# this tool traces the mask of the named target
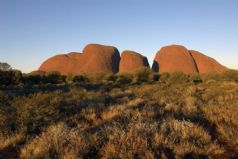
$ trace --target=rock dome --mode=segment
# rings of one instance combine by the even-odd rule
[[[121,59],[119,67],[119,72],[132,72],[138,69],[148,67],[149,69],[149,64],[147,58],[138,53],[133,51],[130,51],[126,50],[128,51],[123,51],[121,55]]]

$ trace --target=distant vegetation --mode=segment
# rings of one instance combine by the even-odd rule
[[[130,74],[126,73],[110,74],[101,73],[95,74],[83,74],[76,76],[63,76],[56,72],[49,73],[44,75],[26,75],[17,70],[0,71],[0,158],[23,158],[36,159],[51,158],[58,159],[68,158],[157,158],[238,158],[238,72],[230,70],[222,74],[186,74],[179,72],[172,73],[156,74],[149,69],[142,69]]]
[[[0,70],[4,71],[8,71],[11,70],[11,66],[7,63],[3,62],[0,62]]]

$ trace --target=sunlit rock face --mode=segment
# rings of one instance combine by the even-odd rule
[[[149,68],[149,64],[147,58],[136,52],[132,51],[125,50],[127,51],[123,51],[121,55],[121,59],[119,67],[119,72],[133,72],[139,69],[144,68]]]
[[[82,72],[89,73],[105,72],[108,73],[117,73],[119,70],[120,55],[118,49],[115,47],[111,46],[107,46],[95,44],[88,44],[83,50],[83,55],[84,63],[82,67]]]
[[[111,46],[107,46],[95,44],[89,44],[83,49],[83,53],[71,52],[72,53],[57,55],[52,57],[43,62],[39,69],[39,70],[47,72],[57,71],[58,72],[65,75],[71,74],[76,75],[82,73],[93,73],[100,72],[115,73],[119,71],[119,67],[120,55],[117,49],[117,48]]]
[[[190,73],[194,73],[198,72],[195,62],[193,58],[189,52],[184,46],[176,45],[172,45],[170,46],[166,46],[161,48],[157,53],[154,59],[153,67],[154,71],[161,73],[168,72],[179,72]]]
[[[177,45],[172,45],[170,46],[166,46],[161,48],[156,55],[154,59],[153,67],[153,71],[161,73],[168,72],[174,72],[195,73],[212,73],[210,72],[217,73],[221,73],[227,70],[228,69],[217,62],[217,61],[212,58],[205,55],[197,51],[191,50],[189,50],[183,46]]]
[[[214,59],[203,54],[197,51],[191,50],[190,52],[194,59],[198,69],[199,73],[209,73],[213,72],[217,73],[221,73],[227,70],[227,68],[219,63]]]

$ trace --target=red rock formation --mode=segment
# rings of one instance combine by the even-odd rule
[[[113,73],[117,73],[119,70],[119,61],[120,63],[120,68],[120,72],[131,72],[141,67],[149,67],[149,65],[146,57],[143,56],[138,53],[131,51],[124,51],[122,54],[122,58],[120,62],[120,55],[118,51],[115,47],[95,44],[89,44],[83,49],[83,53],[72,52],[67,54],[63,54],[54,56],[43,62],[38,71],[48,72],[57,71],[62,74],[66,75],[71,74],[76,75],[82,73],[96,73],[100,72]],[[153,65],[153,69],[157,72],[161,73],[166,72],[202,73],[206,73],[213,72],[219,73],[223,72],[228,69],[223,66],[213,59],[200,53],[196,51],[188,51],[185,47],[177,45],[172,45],[170,46],[162,47],[155,57]]]
[[[76,75],[81,73],[82,66],[84,62],[83,55],[82,53],[72,52],[68,53],[67,55],[70,59],[70,60],[67,73],[68,74]]]
[[[57,71],[58,72],[65,75],[71,74],[76,75],[82,73],[108,72],[113,73],[114,73],[118,72],[119,68],[120,55],[118,51],[115,47],[95,44],[88,44],[84,49],[82,54],[80,53],[72,52],[68,54],[63,54],[52,57],[47,60],[40,66],[39,70],[47,72]]]
[[[120,55],[118,50],[117,49],[117,48],[111,46],[107,46],[95,44],[88,44],[83,50],[84,64],[83,64],[81,72],[90,73],[104,72],[111,73],[115,73],[119,71],[119,67]]]
[[[227,70],[227,68],[220,64],[214,59],[203,54],[197,51],[191,50],[190,52],[194,59],[196,63],[199,73],[211,73],[209,72],[221,73]]]
[[[177,45],[172,45],[170,46],[162,47],[158,53],[156,55],[154,60],[153,67],[154,71],[161,73],[168,72],[176,72],[193,73],[197,73],[198,71],[195,64],[194,60],[189,52],[185,47]]]
[[[149,67],[149,64],[147,58],[136,52],[132,51],[123,51],[121,55],[121,59],[119,67],[119,72],[132,72],[138,69],[146,67]]]
[[[70,59],[67,55],[63,54],[59,54],[61,55],[57,55],[52,57],[48,59],[44,62],[43,63],[40,67],[39,70],[47,72],[57,71],[61,73],[62,74],[67,74],[69,69]]]

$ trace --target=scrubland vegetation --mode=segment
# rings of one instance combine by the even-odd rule
[[[0,71],[0,158],[14,158],[37,159],[49,158],[56,159],[93,158],[160,158],[164,159],[195,158],[238,158],[238,71],[230,71],[220,74],[189,75],[177,72],[169,74],[154,74],[151,70],[146,69],[130,74],[100,74],[72,76],[62,76],[56,72],[45,75],[29,76],[17,71]]]

